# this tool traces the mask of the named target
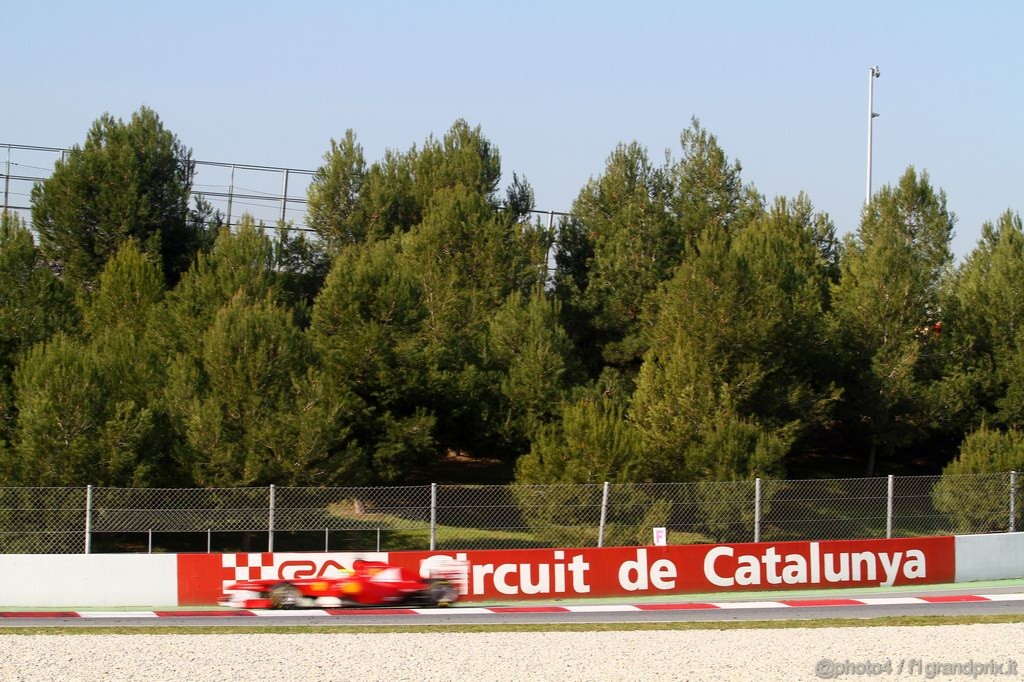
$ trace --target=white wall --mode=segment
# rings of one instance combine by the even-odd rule
[[[1024,533],[1000,533],[996,534],[955,536],[956,582],[964,582],[1013,578],[1024,578]]]
[[[100,607],[177,606],[177,555],[148,554],[4,555],[0,554],[0,607]]]

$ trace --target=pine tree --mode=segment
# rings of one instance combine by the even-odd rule
[[[374,453],[375,476],[411,476],[447,451],[491,454],[494,448],[503,449],[499,413],[501,379],[485,366],[485,346],[490,316],[515,292],[526,293],[545,280],[549,234],[525,221],[532,207],[532,189],[516,175],[502,202],[498,194],[500,155],[478,129],[459,120],[440,141],[433,138],[403,154],[391,152],[366,171],[353,212],[368,220],[366,230],[336,255],[334,266],[314,306],[311,336],[328,382],[366,401],[369,416],[359,427],[360,440]]]
[[[1006,532],[1009,525],[1005,495],[1008,485],[1008,472],[1021,470],[1024,465],[1024,432],[1014,426],[1004,430],[983,425],[963,439],[957,457],[943,468],[942,477],[933,489],[932,494],[936,509],[948,515],[955,523],[955,530],[962,533]],[[1017,508],[1015,522],[1020,523],[1021,511]],[[963,503],[969,497],[971,504]]]
[[[33,237],[22,220],[3,210],[0,214],[0,462],[7,462],[9,457],[13,457],[13,443],[17,413],[14,394],[13,375],[17,364],[33,345],[50,339],[56,332],[75,332],[80,324],[80,314],[74,302],[72,293],[50,269],[35,244]],[[5,478],[4,465],[0,463],[0,484]]]
[[[943,342],[938,331],[944,314],[939,305],[942,280],[949,275],[952,262],[950,243],[955,217],[947,211],[945,193],[933,190],[926,173],[918,174],[911,166],[896,185],[883,187],[865,208],[858,232],[845,243],[841,280],[833,289],[832,318],[845,372],[843,405],[846,424],[856,424],[867,440],[867,474],[874,473],[878,457],[889,458],[899,449],[922,437],[929,427],[928,387],[941,377],[943,354],[934,352],[935,344]]]
[[[44,486],[79,486],[87,483],[111,486],[138,486],[151,483],[154,467],[150,450],[153,443],[154,417],[152,410],[134,397],[139,393],[139,373],[132,356],[136,349],[130,339],[119,336],[117,344],[109,336],[106,343],[90,344],[59,334],[49,341],[33,347],[15,371],[14,382],[18,409],[17,440],[10,476],[12,481],[21,485]]]
[[[635,142],[628,145],[619,145],[609,157],[603,174],[588,183],[574,202],[571,217],[562,223],[559,233],[556,281],[559,297],[566,302],[566,313],[578,346],[592,354],[585,361],[595,377],[606,363],[632,373],[643,351],[640,331],[648,303],[647,297],[661,281],[667,279],[678,262],[683,248],[681,235],[672,223],[666,207],[669,191],[665,168],[652,165],[645,149]]]
[[[717,137],[702,127],[698,119],[692,118],[690,127],[680,134],[681,159],[672,165],[669,173],[672,190],[669,200],[670,209],[686,247],[691,251],[696,248],[703,234],[708,231],[730,231],[733,224],[743,225],[749,220],[751,212],[759,212],[761,199],[754,189],[743,185],[741,175],[742,168],[739,161],[730,161],[718,142]]]
[[[654,315],[652,294],[672,277],[679,264],[696,253],[698,242],[706,232],[730,232],[762,211],[762,200],[755,190],[742,184],[739,162],[730,162],[715,138],[695,120],[681,135],[682,157],[675,162],[667,152],[664,165],[654,165],[639,144],[619,145],[609,157],[603,174],[587,184],[574,203],[571,216],[561,222],[556,253],[556,291],[565,304],[566,322],[580,348],[590,352],[585,361],[593,378],[609,367],[632,380],[647,349],[643,328]]]
[[[303,462],[296,461],[290,430],[283,427],[290,421],[299,401],[296,394],[309,365],[309,351],[305,338],[288,311],[270,301],[250,302],[240,293],[217,312],[213,323],[201,340],[201,356],[190,377],[179,368],[172,377],[170,389],[177,398],[172,402],[182,423],[189,448],[190,468],[197,483],[204,486],[226,487],[302,479]]]
[[[369,232],[370,220],[365,210],[366,201],[362,191],[367,178],[367,169],[362,147],[356,142],[355,134],[350,128],[340,142],[331,139],[329,151],[324,154],[324,164],[317,169],[308,189],[308,223],[333,253],[345,245],[360,243],[372,236]]]
[[[954,365],[958,375],[970,389],[973,423],[984,421],[998,425],[1024,426],[1024,403],[1020,373],[1022,359],[1020,330],[1024,324],[1024,233],[1019,215],[1006,211],[995,224],[987,222],[982,228],[982,238],[959,269],[954,283],[950,308],[955,309],[956,317],[953,321],[944,314],[944,334],[952,337],[959,362]]]
[[[632,482],[639,469],[643,453],[640,434],[634,425],[626,419],[626,412],[621,402],[589,393],[563,403],[560,421],[543,427],[535,439],[531,451],[516,463],[516,483],[528,484]]]
[[[27,226],[12,213],[3,210],[0,214],[0,379],[7,380],[18,355],[37,342],[44,341],[58,331],[73,331],[80,322],[80,316],[74,302],[72,293],[51,270],[37,246]]]
[[[56,165],[51,177],[32,188],[32,224],[40,236],[40,246],[46,257],[61,264],[68,280],[87,289],[106,262],[127,239],[135,239],[143,250],[159,257],[168,282],[173,284],[189,266],[194,255],[207,242],[201,204],[190,212],[189,204],[194,165],[190,151],[164,126],[155,112],[143,106],[126,122],[105,114],[94,123],[82,146],[75,146]]]
[[[212,324],[218,311],[237,296],[243,296],[251,302],[269,299],[282,302],[287,298],[279,285],[273,243],[249,216],[243,216],[234,232],[222,227],[211,251],[199,253],[195,263],[176,286],[167,294],[166,314],[162,319],[162,336],[169,356],[184,351],[194,356],[198,354],[200,340]]]
[[[538,285],[527,298],[517,291],[510,294],[505,303],[490,319],[487,332],[484,366],[501,388],[495,418],[498,441],[495,445],[496,454],[503,451],[510,455],[518,456],[528,451],[530,442],[543,426],[556,420],[564,394],[577,378],[580,370],[576,367],[572,343],[559,321],[558,302],[550,299]]]
[[[782,459],[798,436],[826,412],[836,392],[819,374],[826,353],[823,310],[827,269],[814,240],[813,220],[805,198],[792,203],[777,199],[774,208],[731,236],[720,230],[706,232],[699,238],[695,255],[685,260],[658,300],[658,317],[650,332],[650,347],[638,378],[632,414],[644,436],[646,474],[658,480],[698,480],[743,478],[782,472]]]
[[[396,481],[408,476],[424,464],[434,452],[434,419],[424,392],[426,368],[418,332],[427,314],[419,284],[404,267],[395,241],[382,241],[340,252],[315,303],[309,334],[321,371],[320,376],[327,395],[340,398],[343,411],[351,415],[348,428],[365,455],[351,464],[349,474],[365,481]]]

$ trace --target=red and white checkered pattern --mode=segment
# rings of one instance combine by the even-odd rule
[[[226,590],[227,586],[235,582],[245,580],[265,580],[290,579],[297,576],[309,577],[326,575],[340,567],[349,568],[358,559],[388,562],[389,553],[379,552],[299,553],[226,553],[221,555],[221,591]]]
[[[238,581],[251,580],[272,579],[276,577],[274,553],[238,553],[222,555],[222,566],[226,569],[222,587],[226,589],[228,585]],[[230,572],[231,568],[234,572],[232,576]]]

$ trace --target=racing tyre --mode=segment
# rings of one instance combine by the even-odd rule
[[[278,609],[294,609],[301,605],[302,599],[301,591],[296,587],[289,583],[280,583],[271,588],[269,594],[271,602],[271,608]]]
[[[448,606],[455,602],[458,598],[458,592],[455,586],[449,580],[436,580],[429,585],[428,590],[428,598],[430,603],[435,606]]]

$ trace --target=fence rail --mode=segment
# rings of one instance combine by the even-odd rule
[[[315,170],[204,161],[196,161],[191,194],[205,200],[221,213],[227,225],[235,225],[244,213],[272,227],[280,221],[290,222],[295,230],[310,231],[306,221],[307,191]],[[31,190],[36,183],[48,179],[56,163],[64,158],[69,150],[62,148],[0,143],[0,210],[11,210],[30,222]]]
[[[316,170],[196,160],[191,194],[204,200],[220,213],[226,225],[235,226],[244,214],[268,226],[275,226],[282,221],[295,230],[313,232],[307,221],[308,191]],[[34,185],[49,178],[56,163],[64,159],[68,151],[64,148],[0,143],[0,211],[9,210],[31,224],[31,193]],[[533,210],[531,214],[546,216],[550,228],[556,216],[565,216],[566,212]]]
[[[0,553],[60,553],[184,551],[275,551],[441,549],[449,550],[548,547],[625,546],[651,543],[653,527],[666,527],[670,544],[898,537],[956,533],[1012,532],[1021,527],[1021,510],[1016,471],[996,474],[809,480],[768,480],[666,484],[612,484],[521,486],[471,486],[431,485],[400,487],[280,487],[213,489],[38,488],[0,488]]]

